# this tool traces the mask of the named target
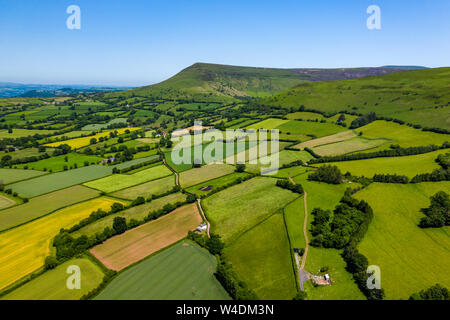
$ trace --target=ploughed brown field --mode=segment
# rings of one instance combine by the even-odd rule
[[[194,203],[179,208],[168,214],[155,220],[116,236],[97,246],[89,251],[106,266],[110,269],[118,271],[134,263],[139,261],[153,253],[158,251],[186,237],[188,231],[196,228],[202,221],[202,219],[198,211],[197,205]]]

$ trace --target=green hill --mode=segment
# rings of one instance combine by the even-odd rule
[[[343,111],[364,114],[374,111],[379,116],[389,117],[399,119],[411,124],[418,124],[424,127],[433,127],[450,129],[450,92],[449,88],[450,78],[450,68],[424,69],[394,73],[387,75],[339,81],[307,82],[303,83],[263,100],[262,104],[289,107],[298,107],[303,106],[308,109],[313,109],[329,113],[333,113]]]
[[[403,68],[375,68],[309,69],[285,69],[265,68],[245,67],[200,63],[196,63],[167,80],[157,84],[143,87],[112,95],[129,96],[133,95],[169,99],[183,99],[187,100],[229,102],[240,98],[265,97],[306,82],[315,81],[349,79],[389,73],[403,71]]]

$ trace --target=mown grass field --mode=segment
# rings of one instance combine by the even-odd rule
[[[326,118],[322,115],[322,114],[310,112],[293,112],[295,113],[290,113],[286,115],[286,118],[290,120],[321,120]]]
[[[247,231],[229,245],[225,251],[225,255],[241,278],[253,289],[260,299],[275,299],[279,300],[284,299],[288,300],[293,298],[297,293],[295,276],[290,253],[290,248],[282,213],[278,213],[273,215],[266,220]]]
[[[19,225],[40,217],[61,208],[99,196],[99,192],[89,188],[81,186],[74,186],[69,188],[57,191],[30,199],[29,202],[4,210],[0,210],[0,231]]]
[[[432,152],[423,154],[399,157],[374,158],[370,159],[349,161],[337,162],[329,163],[338,167],[342,173],[350,172],[355,176],[373,177],[374,174],[393,174],[404,175],[410,178],[414,177],[416,174],[431,173],[434,169],[441,168],[435,161],[435,160],[439,154],[446,153],[446,150],[439,150]]]
[[[78,300],[84,295],[99,286],[103,279],[104,274],[98,266],[86,258],[75,258],[64,263],[30,281],[1,298],[3,300]],[[72,265],[79,266],[81,273],[81,289],[69,290],[66,285],[67,278],[70,276],[67,272],[67,268]]]
[[[112,204],[119,201],[108,198],[101,197],[68,207],[60,210],[52,214],[0,234],[0,290],[43,266],[45,257],[50,253],[50,242],[53,237],[58,234],[61,228],[68,228],[90,215],[92,211],[99,209],[109,210]]]
[[[302,150],[307,147],[309,148],[313,148],[314,147],[328,144],[347,140],[356,137],[356,133],[354,131],[348,130],[350,131],[346,131],[338,133],[332,135],[306,141],[294,146],[293,148],[297,148],[301,150]]]
[[[75,164],[79,167],[83,167],[86,160],[90,164],[96,164],[103,159],[97,156],[86,155],[77,153],[68,153],[68,154],[41,160],[40,161],[23,164],[17,165],[17,168],[24,168],[25,166],[33,170],[47,171],[52,170],[53,172],[57,172],[64,171],[64,167],[71,168],[75,168]],[[67,163],[65,158],[67,157]]]
[[[436,229],[420,229],[417,224],[424,215],[419,210],[430,205],[429,197],[440,191],[450,192],[450,182],[435,182],[403,185],[395,184],[381,184],[375,183],[355,195],[356,198],[366,200],[374,210],[374,218],[364,238],[358,248],[368,259],[370,264],[378,265],[381,270],[381,285],[386,294],[386,299],[408,299],[410,295],[438,283],[448,288],[450,287],[450,279],[448,275],[448,267],[450,263],[449,249],[450,245],[450,226]]]
[[[45,135],[51,134],[55,131],[53,130],[33,130],[25,129],[13,128],[13,129],[12,133],[8,133],[8,130],[0,130],[0,139],[7,138],[14,138],[12,139],[30,136],[32,136],[36,134]]]
[[[233,172],[233,173],[211,180],[209,180],[203,183],[186,188],[186,191],[198,195],[196,196],[201,196],[206,195],[219,187],[226,185],[235,181],[239,178],[244,178],[248,176],[249,176],[249,174],[242,172],[243,173]],[[207,187],[211,187],[210,190],[200,190],[204,188],[209,188]]]
[[[175,185],[175,179],[174,174],[166,177],[148,182],[132,187],[120,190],[111,194],[113,196],[126,199],[133,200],[140,196],[144,197],[146,199],[152,195],[157,195],[162,194],[172,189]]]
[[[351,274],[347,272],[345,268],[346,264],[341,256],[342,250],[319,248],[309,246],[309,251],[307,257],[305,268],[308,272],[317,273],[319,269],[325,266],[329,267],[328,273],[334,282],[331,286],[321,287],[314,287],[309,281],[305,284],[309,300],[357,300],[365,298],[354,282]],[[308,238],[313,239],[309,232],[312,220],[311,212],[315,208],[321,208],[327,210],[333,210],[344,194],[346,188],[350,187],[354,188],[358,186],[357,184],[349,184],[333,185],[311,181],[307,181],[307,175],[300,175],[294,178],[294,181],[301,184],[307,193],[308,219]],[[300,232],[296,226],[292,224],[292,213],[287,212],[287,225],[290,234],[294,234],[294,240],[300,238],[299,231],[303,236],[303,228]],[[304,215],[304,207],[302,203],[296,209],[300,211],[299,215]],[[301,218],[297,217],[297,223]],[[288,208],[289,211],[295,208]],[[295,243],[301,244],[299,241]]]
[[[279,169],[277,173],[273,175],[274,177],[285,178],[294,177],[307,172],[310,170],[309,168],[300,166],[294,166],[296,167],[292,167],[281,169]]]
[[[383,138],[393,140],[392,144],[398,144],[404,148],[418,146],[424,146],[432,144],[441,145],[445,142],[450,140],[450,136],[445,134],[440,134],[412,128],[405,125],[401,125],[394,122],[382,121],[375,121],[367,125],[356,129],[357,132],[362,132],[364,137],[373,139],[378,138]]]
[[[300,160],[306,163],[313,158],[308,152],[304,151],[281,150],[283,151],[267,156],[262,157],[257,160],[258,164],[246,164],[246,171],[252,173],[257,173],[277,175],[276,169],[282,167],[283,165],[292,163],[292,162]]]
[[[0,210],[6,208],[7,208],[16,204],[16,200],[15,202],[11,196],[11,198],[4,195],[0,194]],[[1,215],[1,210],[0,213]]]
[[[0,168],[0,182],[3,184],[8,184],[23,180],[32,178],[44,175],[45,173],[43,172],[31,170],[14,169],[10,169]]]
[[[196,203],[193,203],[179,208],[168,214],[124,233],[109,239],[103,243],[92,248],[90,252],[108,268],[114,270],[120,270],[132,264],[141,260],[147,256],[164,248],[186,237],[188,231],[195,229],[202,221]]]
[[[27,197],[33,197],[83,183],[87,181],[104,177],[112,173],[112,167],[97,165],[88,166],[80,168],[46,175],[32,179],[15,183],[7,186],[14,191]]]
[[[130,175],[124,174],[116,174],[97,180],[85,183],[86,186],[108,193],[116,191],[130,187],[135,185],[167,176],[173,174],[164,164],[159,166],[153,167]]]
[[[84,147],[89,145],[92,138],[94,138],[98,140],[100,137],[109,137],[109,133],[112,132],[117,131],[118,135],[124,134],[126,130],[129,130],[130,132],[138,130],[140,128],[117,128],[119,129],[110,130],[91,136],[84,137],[57,142],[46,144],[46,146],[51,147],[57,147],[63,144],[67,144],[68,145],[73,149]]]
[[[211,164],[200,167],[202,168],[196,168],[180,173],[180,183],[183,188],[189,187],[201,183],[205,181],[211,180],[234,172],[235,168],[234,166],[221,164]]]
[[[145,204],[138,206],[133,207],[117,213],[107,216],[92,223],[73,233],[73,237],[74,236],[86,235],[91,236],[103,231],[105,227],[112,227],[114,218],[117,217],[122,217],[126,218],[128,223],[132,219],[141,220],[145,218],[150,212],[158,210],[162,208],[166,204],[174,204],[178,202],[184,202],[186,199],[186,195],[179,193],[175,193],[164,197],[157,199]]]
[[[215,258],[204,249],[188,241],[183,241],[165,250],[158,253],[123,272],[108,285],[95,299],[100,300],[181,300],[227,300],[231,299],[217,280],[214,275],[217,263]]]
[[[21,149],[17,151],[10,152],[0,151],[0,159],[7,155],[11,156],[12,159],[24,158],[34,156],[39,156],[40,154],[38,148],[27,148],[25,149]]]
[[[206,215],[211,224],[212,231],[221,235],[225,242],[231,241],[244,232],[285,206],[286,204],[295,199],[298,195],[275,186],[276,180],[271,178],[256,177],[242,183],[219,192],[205,199],[202,203]]]
[[[384,144],[386,144],[389,140],[381,139],[369,139],[360,137],[356,137],[351,139],[339,142],[318,146],[313,148],[314,152],[321,156],[335,156],[365,150],[372,151],[368,149],[373,149]]]
[[[288,233],[290,240],[292,248],[305,248],[306,246],[303,230],[304,220],[304,197],[300,197],[287,205],[284,209],[284,216]]]

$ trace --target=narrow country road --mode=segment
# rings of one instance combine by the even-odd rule
[[[200,212],[203,218],[206,222],[207,226],[207,233],[209,239],[210,237],[210,224],[206,217],[206,215],[204,213],[203,209],[201,205],[201,200],[199,197],[197,200],[198,206],[200,210]]]
[[[176,185],[179,186],[179,176],[177,172],[167,164],[165,158],[163,158],[163,164],[170,170],[175,174],[176,178]]]

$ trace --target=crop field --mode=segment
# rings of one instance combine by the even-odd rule
[[[363,137],[372,138],[370,139],[383,138],[392,140],[392,144],[399,144],[401,147],[405,148],[417,146],[426,146],[432,144],[441,145],[445,142],[450,140],[449,135],[441,134],[419,130],[392,122],[384,121],[375,121],[367,125],[356,129],[357,132],[363,132]]]
[[[300,160],[306,163],[313,158],[308,152],[304,151],[281,150],[283,151],[267,156],[258,159],[258,164],[246,164],[246,171],[253,173],[273,174],[277,175],[271,169],[271,167],[276,167],[277,160],[278,158],[278,166],[281,167],[286,164],[289,164],[295,161],[299,161]]]
[[[0,234],[0,290],[43,266],[45,257],[49,254],[50,249],[49,247],[51,239],[58,234],[61,228],[69,228],[81,220],[87,217],[94,211],[98,209],[109,210],[112,204],[119,201],[106,198],[97,198],[59,210],[52,214],[23,225]]]
[[[202,219],[198,211],[197,205],[194,203],[179,208],[170,213],[155,220],[128,231],[123,234],[111,238],[89,251],[108,268],[114,270],[120,270],[144,258],[149,255],[162,249],[173,243],[186,237],[188,231],[196,228],[202,221]]]
[[[294,166],[296,167],[292,167],[281,169],[279,169],[277,173],[273,175],[274,177],[283,178],[295,177],[301,174],[303,174],[309,171],[310,169],[306,167],[300,166]]]
[[[276,180],[271,178],[257,177],[219,192],[205,199],[202,203],[206,215],[211,224],[212,231],[221,235],[225,242],[229,242],[244,232],[285,206],[289,202],[294,200],[298,195],[275,186]]]
[[[325,123],[305,121],[300,121],[292,120],[277,127],[282,133],[300,134],[313,136],[318,137],[326,136],[345,131],[348,130],[341,126],[331,123]]]
[[[132,187],[120,190],[111,194],[113,196],[125,199],[133,200],[140,196],[144,197],[146,199],[152,195],[158,195],[166,192],[172,189],[175,185],[175,178],[173,174],[164,178],[159,179],[148,182]]]
[[[48,271],[1,298],[3,300],[78,300],[84,295],[99,286],[103,279],[104,274],[98,266],[86,258],[75,258],[64,263],[58,266],[54,269]],[[79,266],[81,273],[80,290],[69,290],[66,285],[67,277],[68,279],[67,268],[72,265]]]
[[[85,183],[86,186],[108,193],[116,191],[140,184],[149,181],[164,177],[173,174],[164,164],[159,166],[153,167],[130,175],[122,174],[116,174],[97,180]]]
[[[111,130],[96,134],[96,135],[84,137],[73,139],[57,142],[46,144],[46,146],[51,147],[57,147],[63,144],[67,144],[68,145],[73,149],[80,148],[89,145],[92,138],[94,138],[98,140],[100,137],[109,137],[109,133],[112,132],[117,131],[119,135],[125,133],[126,130],[132,131],[136,131],[140,128],[120,128],[118,129]]]
[[[12,169],[8,169],[0,168],[0,182],[3,184],[8,184],[13,183],[19,181],[28,179],[44,175],[46,173],[44,172],[36,171],[32,170]]]
[[[240,277],[253,289],[260,299],[273,299],[277,300],[284,299],[290,300],[297,294],[296,283],[296,278],[292,264],[289,242],[282,214],[278,212],[246,232],[234,241],[226,248],[225,253],[226,257],[230,260]]]
[[[276,129],[280,126],[290,121],[276,118],[269,118],[251,125],[246,128],[247,129],[253,129],[257,130],[262,129],[268,129],[266,130],[272,129]]]
[[[112,120],[107,123],[101,124],[93,124],[87,125],[82,128],[83,131],[98,131],[104,129],[106,129],[109,125],[113,124],[122,123],[126,123],[128,119],[124,118],[117,118]]]
[[[444,149],[432,152],[423,154],[409,156],[397,157],[376,158],[361,160],[334,162],[330,164],[337,166],[344,174],[348,171],[352,173],[352,175],[357,176],[373,177],[374,174],[393,174],[404,175],[410,178],[414,177],[417,174],[430,173],[435,169],[439,168],[439,166],[435,161],[438,155],[446,152]]]
[[[317,273],[319,269],[326,266],[330,268],[328,272],[334,282],[333,285],[324,287],[314,287],[309,281],[304,285],[307,289],[308,299],[313,300],[333,300],[337,299],[348,300],[356,299],[357,300],[365,298],[354,282],[351,274],[347,272],[345,268],[346,264],[341,256],[341,250],[309,247],[305,268],[308,272]],[[311,213],[314,208],[320,208],[326,210],[333,210],[344,194],[347,187],[356,188],[357,184],[349,184],[333,185],[312,181],[307,181],[307,175],[300,175],[294,178],[294,181],[301,184],[307,193],[308,219],[308,229],[309,239],[313,239],[309,231],[311,226],[312,218]],[[301,218],[298,216],[293,216],[293,207],[288,207],[285,212],[287,225],[290,235],[294,235],[293,240],[300,245],[302,240],[296,240],[303,234],[303,230],[299,231],[295,225]],[[300,211],[299,215],[304,215],[304,206],[300,205],[295,209]]]
[[[85,167],[46,175],[20,182],[9,185],[7,186],[16,192],[27,197],[33,197],[72,186],[109,175],[112,173],[112,167],[97,165],[93,165]]]
[[[112,227],[114,218],[117,217],[125,217],[128,223],[131,219],[142,220],[151,212],[161,209],[167,204],[174,204],[178,202],[186,202],[186,195],[179,193],[175,193],[151,201],[151,202],[130,208],[120,212],[107,216],[92,223],[73,233],[74,236],[86,235],[90,236],[103,231],[105,227]]]
[[[13,200],[13,198],[10,198],[4,195],[0,194],[0,210],[6,208],[7,208],[16,204],[16,201]],[[0,212],[1,214],[1,210]]]
[[[217,263],[215,258],[204,249],[188,241],[183,241],[154,255],[125,271],[112,281],[95,299],[100,300],[124,300],[128,299],[137,300],[225,300],[231,299],[217,280],[214,275]]]
[[[22,149],[17,151],[11,152],[0,151],[0,159],[1,159],[6,155],[12,156],[11,157],[12,159],[16,159],[29,157],[34,156],[39,156],[40,154],[37,148],[25,148],[27,149]]]
[[[32,170],[36,170],[45,171],[52,170],[53,172],[57,172],[64,171],[64,167],[71,168],[75,168],[75,164],[78,167],[83,167],[86,161],[90,164],[96,164],[103,159],[97,156],[86,155],[77,153],[67,153],[69,154],[49,158],[41,160],[40,161],[17,165],[17,168],[24,168],[25,166]],[[65,160],[67,156],[67,161]]]
[[[12,139],[18,138],[36,135],[36,134],[45,135],[51,134],[55,131],[53,130],[36,130],[22,129],[14,128],[12,132],[13,133],[8,133],[8,130],[0,130],[0,139],[7,138],[14,138]]]
[[[88,135],[92,133],[92,131],[84,131],[74,130],[76,131],[72,131],[62,134],[58,135],[54,135],[50,137],[49,137],[39,140],[39,143],[50,143],[55,140],[57,139],[66,138],[77,138],[79,137]]]
[[[249,176],[249,174],[242,172],[243,173],[233,172],[235,173],[228,174],[218,178],[211,180],[187,188],[185,190],[198,196],[203,196],[213,191],[219,187],[226,185],[235,181],[240,178],[244,178]]]
[[[303,142],[293,147],[303,150],[305,147],[311,148],[332,143],[343,141],[353,138],[357,136],[354,131],[346,131],[323,137]]]
[[[19,225],[43,216],[61,208],[69,206],[73,204],[97,197],[100,193],[98,191],[82,186],[74,186],[69,188],[57,191],[30,199],[29,202],[4,210],[0,210],[0,231]]]
[[[235,169],[235,167],[229,165],[217,164],[211,164],[200,167],[202,168],[196,168],[180,173],[180,183],[182,187],[187,187],[191,186],[210,180],[232,173]]]
[[[372,149],[387,143],[389,140],[381,139],[369,139],[360,137],[356,137],[351,139],[340,142],[332,143],[312,148],[318,155],[323,156],[334,156],[341,155],[354,152]]]
[[[448,267],[450,263],[449,249],[450,245],[450,227],[421,229],[418,224],[423,215],[419,210],[430,205],[429,197],[440,191],[450,192],[450,182],[435,182],[403,185],[395,184],[384,184],[374,183],[364,190],[356,194],[356,198],[366,200],[372,207],[374,211],[374,218],[367,233],[360,244],[359,249],[368,259],[370,264],[374,264],[380,266],[382,277],[381,285],[386,292],[386,299],[408,299],[411,294],[438,283],[446,287],[450,287],[450,279],[448,275]]]

